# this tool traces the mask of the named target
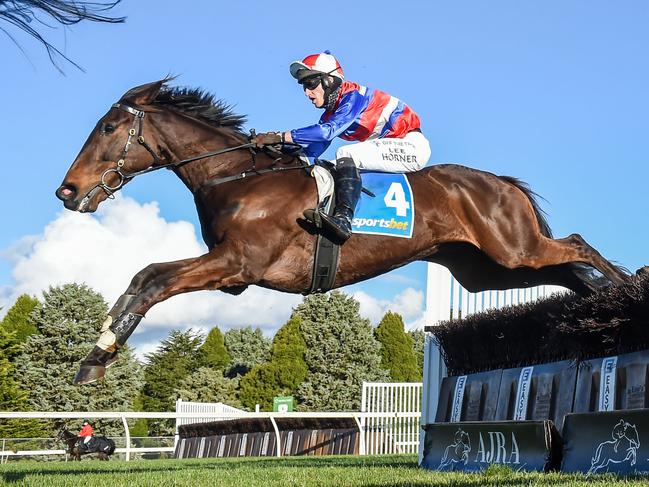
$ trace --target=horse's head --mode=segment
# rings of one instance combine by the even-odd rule
[[[456,445],[462,444],[470,448],[470,439],[468,433],[462,430],[463,429],[458,429],[454,436],[455,442]]]
[[[639,438],[636,426],[629,423],[625,421],[624,430],[624,435],[629,441],[631,446],[637,448],[640,446]]]
[[[86,141],[80,152],[65,176],[61,185],[56,191],[56,196],[63,201],[67,209],[83,212],[94,212],[101,202],[111,196],[130,180],[129,175],[161,162],[156,155],[161,143],[159,136],[146,115],[154,109],[149,106],[167,80],[161,80],[131,89],[100,119]]]

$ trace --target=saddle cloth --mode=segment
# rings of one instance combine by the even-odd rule
[[[352,224],[352,233],[381,235],[408,238],[412,237],[414,222],[414,200],[412,191],[406,174],[402,174],[375,172],[361,172],[363,187],[370,191],[374,196],[369,195],[364,191],[357,206]],[[311,174],[316,181],[318,196],[318,204],[324,206],[328,212],[334,188],[334,182],[333,177],[329,171],[323,167],[315,165]]]

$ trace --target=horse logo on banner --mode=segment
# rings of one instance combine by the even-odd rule
[[[455,464],[460,463],[465,465],[468,463],[469,455],[471,449],[470,438],[467,432],[463,431],[460,427],[454,435],[454,442],[448,446],[446,448],[442,457],[438,470],[453,470]]]
[[[637,449],[641,446],[636,426],[621,419],[614,427],[612,431],[612,440],[605,441],[599,444],[594,455],[591,460],[591,467],[587,474],[599,473],[606,470],[611,463],[618,464],[628,462],[632,466],[636,464]]]

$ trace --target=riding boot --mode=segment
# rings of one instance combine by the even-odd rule
[[[107,318],[102,327],[100,339],[88,355],[81,363],[79,370],[73,381],[73,385],[79,385],[92,383],[103,378],[105,373],[105,369],[116,363],[118,349],[124,345],[139,323],[143,316],[125,311],[135,295],[122,295],[110,311]]]
[[[356,205],[360,197],[362,185],[358,169],[351,158],[342,158],[338,160],[336,171],[334,175],[336,190],[336,207],[332,217],[320,211],[320,218],[323,224],[333,232],[338,238],[344,242],[350,238],[352,233],[352,221]]]

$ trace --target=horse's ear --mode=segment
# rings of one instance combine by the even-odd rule
[[[157,96],[160,90],[167,80],[168,79],[164,79],[153,82],[133,88],[123,95],[120,101],[128,102],[135,105],[142,106],[149,105]]]

